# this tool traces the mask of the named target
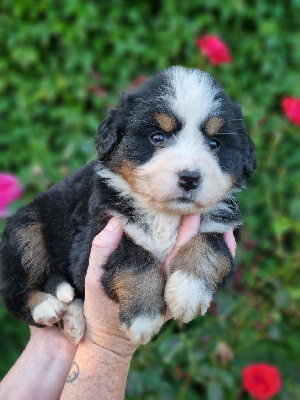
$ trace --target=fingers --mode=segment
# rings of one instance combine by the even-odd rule
[[[92,280],[98,282],[101,274],[101,270],[100,267],[106,263],[109,257],[118,246],[121,240],[123,234],[123,230],[121,221],[117,218],[113,217],[108,223],[104,229],[95,237],[92,243],[91,253],[90,254],[89,265],[86,277],[86,281]]]
[[[224,234],[224,238],[225,242],[227,245],[233,257],[235,257],[236,247],[236,243],[235,238],[233,234],[233,230],[231,229]]]
[[[199,233],[200,227],[200,215],[185,215],[182,220],[181,226],[179,230],[178,236],[175,244],[175,248],[177,249],[188,242],[188,241]]]
[[[168,270],[169,264],[172,258],[176,253],[179,247],[183,246],[185,244],[192,238],[198,234],[200,229],[200,215],[187,215],[183,216],[181,225],[178,234],[176,242],[173,248],[166,258],[164,262],[164,269],[166,273]]]

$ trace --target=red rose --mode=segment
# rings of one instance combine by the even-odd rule
[[[202,38],[197,38],[197,44],[204,54],[208,57],[212,64],[216,65],[216,66],[224,63],[228,63],[232,61],[232,59],[228,48],[222,40],[216,36],[211,35],[207,35]]]
[[[0,217],[4,218],[9,216],[8,208],[9,204],[16,200],[20,198],[22,190],[16,177],[8,173],[0,173]]]
[[[282,103],[284,111],[287,117],[295,124],[299,126],[300,126],[300,99],[289,97],[288,97],[284,99]]]
[[[242,373],[243,381],[243,388],[247,391],[257,400],[269,400],[274,395],[280,391],[281,385],[281,380],[280,371],[276,367],[266,364],[263,363],[259,364],[255,364],[245,367]]]

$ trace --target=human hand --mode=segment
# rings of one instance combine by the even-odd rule
[[[94,343],[125,357],[133,354],[137,346],[132,343],[120,329],[119,312],[119,305],[114,302],[106,295],[100,282],[103,271],[101,267],[106,264],[109,257],[118,246],[123,234],[122,222],[116,218],[112,218],[101,232],[95,237],[93,241],[90,255],[89,264],[85,280],[85,292],[84,313],[86,321],[86,328],[84,341]]]
[[[95,238],[92,245],[89,267],[86,275],[85,288],[86,292],[84,308],[84,312],[86,319],[86,327],[85,340],[93,342],[98,344],[119,354],[128,355],[133,354],[137,346],[130,341],[120,329],[119,316],[119,306],[106,296],[102,287],[99,283],[103,272],[101,266],[105,264],[112,253],[119,245],[123,232],[121,223],[117,218],[112,218],[107,225]],[[183,217],[182,222],[175,245],[163,264],[165,274],[168,275],[170,262],[178,249],[192,238],[198,234],[200,227],[200,216],[196,215],[187,215]],[[234,257],[236,245],[232,230],[224,234],[224,239],[228,246]],[[167,313],[166,320],[172,317],[169,311]]]

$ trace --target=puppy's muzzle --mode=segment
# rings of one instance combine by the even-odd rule
[[[200,173],[197,171],[190,171],[184,170],[178,173],[178,186],[187,192],[197,188],[200,184],[201,178]]]

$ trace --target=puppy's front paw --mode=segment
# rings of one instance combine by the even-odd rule
[[[135,318],[128,324],[127,322],[121,324],[121,328],[132,342],[138,344],[147,344],[155,334],[159,332],[164,322],[164,316],[158,313],[153,316],[149,315],[145,315],[139,316]]]
[[[51,326],[60,320],[67,308],[67,304],[63,303],[54,296],[48,293],[36,292],[32,294],[30,301],[38,303],[32,308],[32,317],[35,322],[39,324],[47,326]]]
[[[59,326],[63,333],[72,343],[77,344],[81,341],[84,335],[85,329],[85,320],[83,312],[83,300],[77,298],[71,302],[67,307],[67,309],[60,321]]]
[[[178,270],[172,273],[167,282],[165,293],[165,300],[174,318],[180,320],[185,323],[187,323],[194,319],[199,313],[203,316],[209,308],[212,298],[213,293],[205,281],[183,271]]]

